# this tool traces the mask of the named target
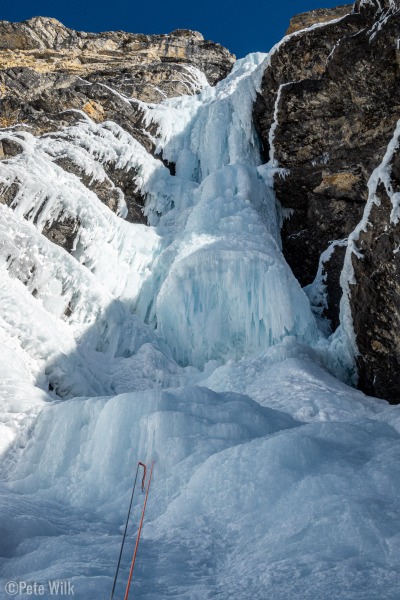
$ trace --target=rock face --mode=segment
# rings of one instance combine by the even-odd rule
[[[263,78],[262,89],[254,108],[254,117],[266,154],[285,170],[284,176],[276,175],[276,189],[278,197],[284,207],[290,210],[291,217],[284,224],[282,234],[285,256],[302,285],[310,284],[317,272],[319,257],[331,241],[346,237],[360,220],[366,196],[366,181],[369,174],[368,166],[362,183],[359,165],[351,159],[347,165],[342,142],[344,134],[351,136],[350,122],[346,119],[343,104],[347,100],[351,103],[351,97],[343,98],[340,86],[347,83],[328,76],[327,69],[339,47],[342,40],[351,39],[365,27],[365,21],[359,13],[349,14],[339,21],[293,34],[284,40],[273,56]],[[337,128],[341,124],[348,130],[340,132]],[[338,159],[332,156],[333,150],[339,154]],[[331,94],[336,84],[335,96],[331,98]],[[364,198],[358,196],[361,188]],[[358,143],[354,134],[354,145]],[[273,138],[273,149],[269,146]],[[355,201],[349,202],[351,195]]]
[[[336,240],[347,238],[362,218],[368,196],[367,184],[372,172],[381,162],[400,115],[400,54],[398,46],[400,35],[399,1],[379,2],[364,0],[353,5],[332,10],[345,15],[338,21],[325,23],[304,31],[295,31],[301,26],[313,24],[320,14],[324,22],[333,14],[317,11],[295,18],[291,26],[292,35],[286,38],[277,49],[264,74],[261,92],[254,106],[254,117],[267,157],[284,170],[276,174],[276,194],[290,218],[284,221],[282,233],[285,256],[302,285],[310,284],[316,275],[320,256]],[[359,261],[355,270],[357,285],[351,286],[353,321],[359,352],[359,387],[369,393],[399,402],[399,396],[388,372],[399,373],[400,365],[397,357],[385,362],[382,353],[398,356],[392,349],[399,343],[395,335],[388,341],[388,329],[399,330],[396,315],[392,320],[382,308],[392,291],[396,270],[389,266],[382,267],[379,282],[376,273],[372,277],[373,262],[385,264],[389,253],[395,249],[393,238],[384,248],[381,241],[376,247],[373,260]],[[333,331],[339,323],[340,279],[344,258],[343,246],[337,245],[325,265],[328,299],[325,315],[330,318]],[[370,220],[376,220],[377,230],[382,225],[374,209]],[[378,379],[374,374],[378,360],[380,355],[381,371]],[[367,322],[366,313],[372,315],[369,328]],[[373,242],[362,238],[363,246]],[[391,306],[394,313],[396,303],[393,299]],[[381,315],[386,324],[378,324]]]
[[[200,33],[184,30],[177,30],[168,35],[151,36],[118,32],[94,34],[70,30],[54,19],[38,17],[21,23],[0,22],[0,127],[10,127],[16,124],[29,124],[36,135],[56,130],[72,121],[74,115],[63,111],[82,110],[98,123],[111,118],[138,138],[140,142],[150,149],[149,137],[144,135],[140,102],[158,102],[167,97],[196,92],[205,81],[204,73],[212,86],[227,75],[233,65],[234,57],[223,46],[204,40]],[[137,100],[136,111],[126,102],[125,97]]]
[[[190,67],[196,67],[205,73],[210,84],[214,84],[227,75],[233,62],[233,57],[227,50],[218,44],[204,40],[200,33],[187,30],[176,30],[167,35],[145,35],[122,32],[110,32],[95,34],[71,30],[52,18],[37,17],[21,23],[0,22],[0,66],[2,70],[22,68],[29,68],[39,73],[63,72],[86,77],[96,74],[96,82],[101,74],[104,79],[122,71],[126,77],[118,77],[118,81],[127,94],[142,100],[159,99],[161,94],[156,94],[154,88],[161,82],[162,93],[172,95],[187,93],[187,88],[190,83]]]
[[[349,295],[351,314],[353,321],[358,352],[357,361],[360,386],[368,394],[389,399],[393,402],[400,403],[399,369],[400,365],[400,229],[399,221],[400,163],[399,137],[400,131],[398,127],[392,144],[382,164],[376,171],[371,179],[369,199],[362,224],[351,238],[355,248],[350,248],[346,258],[346,262],[351,262],[354,274],[352,280],[357,283],[349,284]]]
[[[289,27],[286,33],[288,35],[316,24],[327,22],[343,17],[351,12],[353,8],[353,5],[344,5],[333,8],[318,9],[298,14],[291,19]]]

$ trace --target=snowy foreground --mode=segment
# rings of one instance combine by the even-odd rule
[[[250,111],[267,57],[253,54],[237,64],[232,74],[215,88],[206,86],[201,73],[194,74],[203,85],[202,93],[143,107],[147,123],[158,123],[157,145],[168,161],[176,163],[176,177],[115,123],[95,124],[83,114],[80,124],[36,140],[28,131],[0,131],[0,136],[15,137],[25,151],[0,165],[0,184],[20,183],[13,210],[0,204],[0,337],[0,448],[2,455],[0,502],[1,598],[8,580],[44,583],[59,579],[73,583],[75,596],[82,600],[106,600],[110,593],[137,460],[157,461],[131,594],[131,598],[199,600],[399,600],[400,556],[400,411],[347,386],[354,374],[350,348],[353,340],[344,302],[342,328],[328,339],[281,253],[279,233],[282,216],[270,185],[273,162],[273,128],[270,165],[262,166]],[[151,227],[126,223],[123,197],[116,215],[73,175],[64,171],[53,161],[64,155],[100,182],[108,177],[102,165],[112,163],[123,169],[137,168]],[[70,216],[78,219],[79,230],[71,255],[40,234],[46,222]],[[116,597],[122,599],[143,496],[137,496]],[[312,287],[323,292],[323,280]]]

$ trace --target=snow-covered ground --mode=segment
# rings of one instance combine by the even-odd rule
[[[232,73],[215,88],[205,86],[199,94],[167,100],[159,105],[143,105],[147,122],[159,125],[155,142],[166,160],[176,163],[175,176],[115,123],[95,124],[82,114],[81,123],[37,140],[27,132],[1,130],[0,137],[11,137],[23,147],[23,153],[0,164],[0,185],[19,185],[12,209],[0,204],[0,450],[2,454],[0,492],[0,539],[1,595],[7,581],[45,583],[57,579],[70,581],[77,598],[89,600],[109,598],[137,460],[156,461],[143,534],[132,586],[132,597],[146,599],[219,600],[398,600],[400,533],[399,485],[400,481],[400,411],[347,386],[353,368],[349,350],[351,332],[344,330],[329,340],[316,322],[309,301],[282,256],[279,233],[280,212],[270,181],[275,164],[262,166],[250,111],[267,57],[256,54],[237,62]],[[97,181],[105,180],[107,163],[137,171],[139,185],[147,196],[146,211],[151,227],[126,222],[124,201],[115,214],[72,174],[64,172],[54,161],[66,156]],[[77,230],[71,255],[40,234],[44,227],[61,218],[74,220]],[[137,494],[116,597],[122,599],[143,497]]]

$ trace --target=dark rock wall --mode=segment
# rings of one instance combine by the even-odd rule
[[[273,158],[277,166],[285,169],[285,174],[276,174],[276,190],[278,198],[291,217],[283,222],[282,237],[285,257],[302,285],[310,284],[316,275],[320,256],[333,241],[347,238],[361,220],[368,196],[367,184],[372,172],[381,162],[400,115],[400,3],[392,0],[379,2],[363,0],[352,7],[338,7],[346,15],[338,21],[292,34],[278,47],[264,74],[261,91],[254,106],[254,119],[263,144],[266,158]],[[397,269],[386,257],[394,237],[384,250],[380,242],[375,248],[375,257],[358,262],[356,273],[357,285],[352,288],[355,333],[359,347],[359,386],[367,392],[398,402],[400,398],[392,383],[390,372],[400,374],[394,339],[386,343],[384,333],[373,340],[366,337],[373,320],[387,319],[387,327],[399,332],[398,307],[394,299],[390,306],[391,318],[383,307],[396,286]],[[344,257],[343,249],[337,248],[325,266],[327,281],[328,307],[324,315],[331,320],[332,331],[338,326],[341,291],[339,283]],[[313,11],[294,20],[294,26],[314,24],[319,12]],[[383,227],[374,208],[370,217]],[[381,280],[377,282],[376,263],[380,264]],[[380,360],[383,366],[378,377],[374,372]],[[273,135],[273,157],[270,146],[271,126]],[[383,359],[385,352],[392,357],[390,361]],[[364,239],[363,244],[372,244],[372,239]],[[372,359],[372,354],[379,352],[380,358]],[[368,327],[367,313],[372,321]]]
[[[400,193],[400,151],[398,147],[382,174],[388,174],[388,180],[379,178],[372,187],[370,203],[365,216],[365,224],[355,239],[355,250],[349,258],[353,264],[355,285],[349,287],[351,313],[356,334],[356,342],[358,350],[357,362],[359,378],[359,387],[368,394],[388,399],[400,404],[400,226],[398,222],[399,211],[395,209],[400,199],[394,195]]]

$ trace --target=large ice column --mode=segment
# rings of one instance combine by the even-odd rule
[[[154,264],[154,276],[158,281],[158,288],[154,287],[156,298],[147,317],[166,341],[179,362],[202,368],[207,361],[241,357],[277,343],[289,334],[310,343],[318,336],[308,301],[284,260],[280,248],[280,235],[275,196],[266,171],[256,169],[261,162],[258,139],[252,123],[252,107],[263,70],[265,55],[255,54],[237,62],[231,74],[214,88],[205,88],[200,95],[169,100],[152,109],[151,117],[159,126],[159,149],[168,160],[175,163],[178,177],[198,184],[191,194],[175,197],[172,210],[165,213],[160,205],[159,233],[173,232],[173,241]]]
[[[311,343],[317,334],[315,323],[307,299],[283,258],[277,240],[279,236],[274,192],[266,186],[255,167],[232,165],[219,170],[204,181],[196,194],[195,205],[190,215],[175,259],[157,297],[156,310],[159,331],[166,340],[177,360],[184,364],[191,364],[201,368],[207,360],[237,358],[248,352],[255,352],[281,341],[288,334]]]
[[[315,333],[309,313],[309,305],[282,260],[276,260],[268,254],[255,251],[224,249],[220,243],[214,243],[208,248],[200,249],[186,259],[175,263],[161,290],[157,305],[159,331],[166,340],[176,359],[183,364],[190,364],[200,368],[210,359],[240,358],[245,353],[259,351],[280,341],[288,335],[294,335],[299,339],[311,342]]]

